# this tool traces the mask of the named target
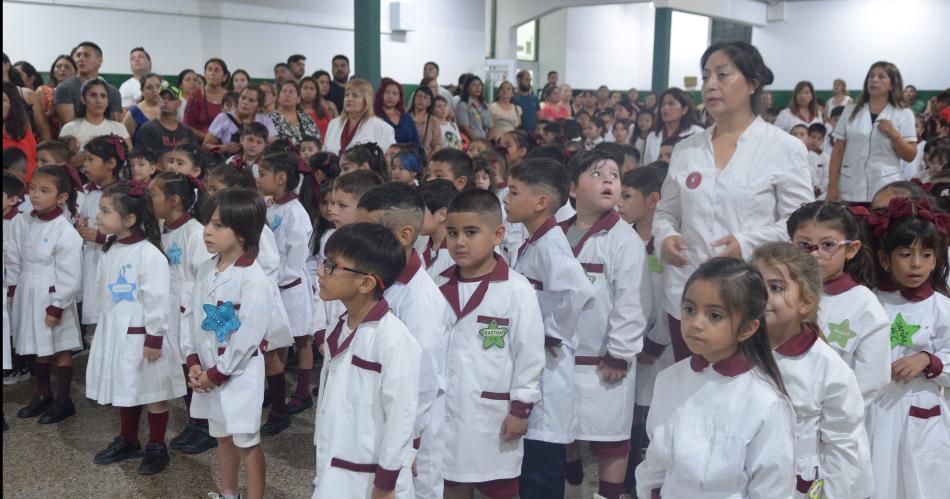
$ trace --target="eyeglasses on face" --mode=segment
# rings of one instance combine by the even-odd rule
[[[828,240],[817,243],[813,243],[805,241],[796,241],[795,244],[803,251],[807,253],[819,252],[828,255],[832,255],[836,253],[841,246],[855,242],[852,240]]]
[[[332,276],[338,269],[341,270],[371,277],[377,282],[381,289],[385,289],[385,286],[379,276],[373,273],[361,271],[359,270],[344,266],[340,266],[334,261],[324,257],[320,263],[325,276]]]

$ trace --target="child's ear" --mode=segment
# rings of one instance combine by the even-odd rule
[[[443,207],[436,211],[434,215],[435,215],[436,219],[440,225],[445,223],[447,219],[447,207]]]
[[[69,194],[67,193],[59,193],[56,198],[56,205],[58,206],[63,204],[67,202],[69,198]]]
[[[364,275],[360,280],[358,287],[358,292],[361,294],[368,294],[372,295],[379,284],[376,277],[369,275]]]
[[[657,206],[661,199],[659,192],[651,192],[647,198],[647,202],[649,209],[654,210]]]
[[[276,183],[280,186],[284,186],[287,182],[287,174],[283,172],[275,172],[274,176]]]
[[[761,323],[760,319],[755,319],[747,323],[740,329],[739,334],[737,338],[740,343],[748,339],[758,331]]]
[[[878,249],[877,254],[881,266],[885,272],[889,271],[890,262],[890,258],[888,254],[882,249]]]
[[[412,225],[405,225],[398,228],[394,234],[404,248],[408,248],[412,246],[412,242],[415,236],[415,231]]]
[[[500,245],[504,239],[505,233],[505,226],[502,224],[497,227],[494,231],[493,239],[493,244],[496,246]]]
[[[569,196],[572,198],[576,199],[577,195],[577,186],[576,182],[572,181],[571,181],[570,185]]]
[[[537,196],[535,203],[535,211],[539,212],[543,212],[549,209],[553,203],[551,197],[545,194]]]
[[[137,224],[137,216],[134,214],[129,214],[124,217],[122,222],[124,227],[129,229],[133,227]]]
[[[855,257],[862,247],[863,243],[859,240],[854,240],[846,246],[845,260],[848,261]]]
[[[455,186],[458,191],[462,191],[468,183],[468,177],[466,176],[461,176],[456,178],[454,182]]]

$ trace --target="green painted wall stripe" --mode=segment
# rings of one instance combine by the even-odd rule
[[[654,39],[652,73],[652,89],[666,89],[669,79],[670,48],[672,8],[655,8],[655,18]]]
[[[381,20],[380,7],[380,0],[355,0],[354,9],[354,37],[355,75],[360,78],[367,79],[376,89],[381,78],[381,57],[380,24]]]

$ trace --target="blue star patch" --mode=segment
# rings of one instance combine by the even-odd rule
[[[272,220],[269,225],[272,231],[276,232],[277,228],[282,224],[282,218],[279,214],[275,214]]]
[[[128,282],[125,277],[126,270],[132,268],[131,264],[127,264],[120,268],[119,275],[115,283],[108,284],[108,288],[112,296],[113,303],[118,303],[124,300],[132,302],[135,300],[134,293],[138,286],[133,282]]]
[[[170,265],[180,265],[182,257],[183,249],[176,243],[178,242],[173,242],[167,253],[169,260]]]
[[[217,342],[222,342],[226,341],[229,335],[240,328],[241,324],[236,314],[236,309],[234,305],[230,300],[217,306],[209,304],[203,304],[203,308],[206,316],[201,325],[201,329],[205,331],[214,332]]]

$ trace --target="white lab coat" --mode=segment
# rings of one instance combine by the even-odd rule
[[[573,253],[585,271],[594,288],[593,305],[581,313],[576,333],[575,386],[578,399],[578,412],[577,439],[587,441],[619,441],[629,439],[635,402],[636,378],[636,355],[642,350],[642,340],[651,308],[651,298],[645,274],[646,256],[642,240],[630,226],[622,221],[616,211],[611,210],[605,213],[586,233],[573,249]],[[619,369],[628,368],[628,374],[620,382],[610,385],[604,383],[597,368],[599,361]],[[574,217],[560,224],[565,233],[576,221]]]
[[[528,236],[523,223],[510,223],[507,219],[507,214],[504,205],[504,199],[508,192],[507,182],[499,187],[496,194],[501,204],[503,220],[505,227],[505,234],[500,249],[502,254],[510,266],[514,263],[518,250]]]
[[[86,372],[86,397],[104,405],[109,404],[118,407],[131,407],[174,399],[186,394],[186,383],[181,371],[182,360],[167,337],[169,317],[170,283],[168,261],[164,253],[139,234],[116,242],[99,259],[97,282],[99,311],[95,320],[97,327],[90,350]],[[144,360],[143,353],[144,346],[161,349],[161,356],[153,361]],[[139,334],[133,334],[133,328],[138,328]]]
[[[414,250],[405,268],[392,286],[385,290],[384,296],[392,311],[406,326],[420,348],[418,408],[412,437],[421,440],[416,457],[417,475],[413,480],[416,497],[427,499],[441,499],[443,495],[441,421],[431,415],[444,412],[444,407],[436,412],[435,405],[444,406],[445,383],[444,374],[445,348],[448,334],[454,322],[447,302],[430,276],[422,267],[422,260]]]
[[[825,199],[828,190],[829,176],[829,170],[828,165],[830,161],[830,154],[823,152],[820,154],[810,150],[808,152],[808,160],[811,176],[812,185],[814,190],[819,193],[815,199]]]
[[[773,354],[796,414],[796,471],[798,475],[799,497],[805,498],[812,480],[823,479],[823,496],[829,499],[867,497],[872,493],[870,483],[862,482],[862,472],[871,467],[868,440],[864,425],[864,403],[853,372],[835,351],[819,337],[819,332],[815,326],[804,325],[801,332],[775,349]]]
[[[574,357],[578,342],[575,331],[582,311],[593,304],[594,288],[580,264],[575,258],[566,237],[552,216],[534,233],[530,235],[517,252],[517,261],[512,268],[522,274],[535,288],[542,316],[546,347],[558,349],[556,357],[545,348],[545,365],[541,379],[541,401],[534,408],[529,418],[529,426],[525,439],[564,444],[573,442],[576,423],[574,365]]]
[[[868,104],[864,105],[852,121],[851,117],[855,104],[846,107],[833,132],[834,139],[846,142],[840,173],[839,186],[840,200],[850,202],[869,202],[878,190],[889,183],[900,180],[900,159],[893,147],[891,140],[884,134],[878,130],[877,121],[872,122]],[[888,103],[878,116],[878,120],[891,120],[903,139],[915,144],[917,140],[914,113],[908,108],[897,108]]]
[[[813,124],[825,124],[821,116],[817,115],[811,120],[807,122],[795,114],[788,108],[785,108],[780,111],[775,120],[774,125],[786,132],[790,132],[792,128],[798,125],[802,125],[808,127]]]
[[[80,294],[82,241],[78,233],[57,207],[46,215],[20,214],[7,223],[12,224],[10,244],[4,247],[8,259],[6,279],[8,286],[16,286],[11,302],[12,336],[13,346],[19,355],[50,356],[57,352],[83,349],[77,311],[76,302]],[[52,328],[46,326],[45,319],[50,312],[61,314],[61,322]]]
[[[636,377],[635,404],[641,406],[649,406],[653,396],[653,391],[657,374],[674,363],[673,350],[670,346],[671,340],[669,325],[665,307],[661,301],[665,297],[664,282],[664,265],[660,262],[658,252],[651,237],[645,248],[647,257],[645,279],[649,286],[648,294],[653,301],[649,309],[647,325],[644,336],[642,352],[653,356],[656,360],[651,364],[646,364],[638,361],[636,365]]]
[[[814,200],[805,148],[802,142],[757,117],[738,139],[736,151],[723,169],[716,168],[711,141],[715,126],[685,139],[676,146],[668,174],[662,188],[662,198],[655,213],[653,231],[657,247],[661,249],[666,238],[675,235],[682,235],[688,247],[685,253],[690,263],[684,267],[667,266],[667,313],[679,319],[681,298],[685,281],[701,263],[719,254],[722,249],[711,245],[715,241],[731,234],[738,240],[743,258],[748,258],[756,247],[765,242],[776,240],[788,240],[786,219],[803,204]]]
[[[272,288],[276,304],[272,312],[272,318],[268,325],[265,337],[268,343],[268,350],[274,350],[292,345],[294,341],[291,331],[290,319],[280,296],[280,290],[278,286],[279,273],[281,264],[280,255],[278,251],[276,236],[266,223],[262,230],[259,242],[259,249],[256,261],[261,267],[269,281],[273,284]]]
[[[444,457],[444,476],[446,480],[467,483],[513,478],[520,475],[523,453],[523,440],[504,441],[500,434],[502,423],[509,412],[526,418],[532,406],[540,400],[539,380],[545,363],[544,344],[544,328],[535,290],[525,278],[509,268],[500,255],[496,255],[496,264],[492,271],[475,282],[460,281],[457,266],[444,271],[436,282],[455,313],[456,320],[448,337],[446,364],[446,410],[443,437],[446,447]]]
[[[83,324],[95,324],[97,313],[97,300],[99,291],[96,286],[97,270],[97,264],[102,252],[103,245],[106,241],[106,234],[97,233],[97,239],[93,241],[83,241],[82,258],[82,291],[80,300],[83,304],[81,322]],[[78,217],[85,222],[87,228],[97,228],[96,218],[99,208],[103,187],[88,183],[85,187],[85,194],[82,203],[78,205]]]
[[[9,319],[7,293],[2,291],[2,314],[2,338],[3,362],[2,360],[3,369],[12,369],[12,354],[11,331],[10,317]],[[4,282],[6,278],[6,266],[4,263],[3,268]]]
[[[313,317],[313,290],[311,286],[311,280],[306,271],[310,240],[312,235],[312,224],[306,211],[295,195],[291,193],[275,201],[267,210],[267,221],[276,238],[278,251],[280,255],[280,269],[278,273],[278,285],[282,302],[287,310],[293,336],[298,337],[313,334],[311,328]]]
[[[433,248],[432,241],[430,238],[426,238],[426,244],[420,252],[427,273],[432,277],[434,281],[438,281],[439,275],[455,264],[447,248],[447,239],[443,239],[438,248]]]
[[[369,498],[376,479],[393,485],[398,499],[409,499],[413,497],[410,478],[413,455],[411,443],[418,407],[420,348],[402,321],[389,312],[387,300],[380,300],[353,332],[347,327],[345,314],[327,336],[327,356],[322,368],[315,421],[316,473],[312,499]]]
[[[395,143],[394,128],[383,120],[375,116],[370,116],[360,126],[349,143],[347,149],[359,144],[372,142],[377,144],[384,151]],[[347,151],[341,151],[341,139],[344,126],[343,122],[347,119],[345,113],[339,117],[330,121],[328,126],[324,144],[324,151],[339,155]]]
[[[166,223],[162,236],[162,246],[168,258],[170,277],[171,295],[169,301],[168,326],[166,341],[175,352],[176,357],[183,362],[185,358],[181,346],[181,322],[190,303],[190,297],[199,266],[211,258],[204,243],[203,233],[204,227],[187,213],[180,219]]]
[[[646,424],[646,432],[650,442],[644,461],[636,468],[637,496],[641,499],[650,499],[653,490],[658,488],[663,499],[786,499],[795,496],[795,419],[793,409],[787,397],[780,393],[767,377],[738,354],[710,367],[699,355],[684,359],[659,373]]]
[[[919,301],[911,301],[898,292],[878,291],[877,295],[891,321],[891,362],[921,352],[927,352],[931,357],[931,363],[927,370],[906,383],[891,382],[870,406],[867,413],[867,427],[871,445],[875,487],[874,498],[915,499],[945,498],[950,486],[950,412],[946,398],[941,395],[941,389],[945,394],[950,385],[950,373],[946,370],[950,361],[950,299],[936,292]],[[901,343],[902,338],[910,342],[911,346]]]
[[[277,301],[272,285],[259,264],[251,256],[245,255],[220,273],[216,267],[220,257],[216,256],[200,266],[183,325],[184,352],[189,366],[199,365],[217,387],[205,393],[196,392],[192,395],[191,416],[212,420],[224,428],[227,434],[254,434],[259,431],[264,391],[265,371],[262,344]],[[224,341],[218,341],[215,331],[203,329],[214,326],[205,307],[220,307],[229,302],[233,305],[238,322],[236,330],[228,329]]]
[[[658,160],[661,146],[663,141],[662,131],[654,131],[649,133],[645,141],[642,158],[640,164],[646,165]],[[689,129],[681,131],[678,136],[684,138],[701,132],[705,129],[697,125],[691,125]]]

